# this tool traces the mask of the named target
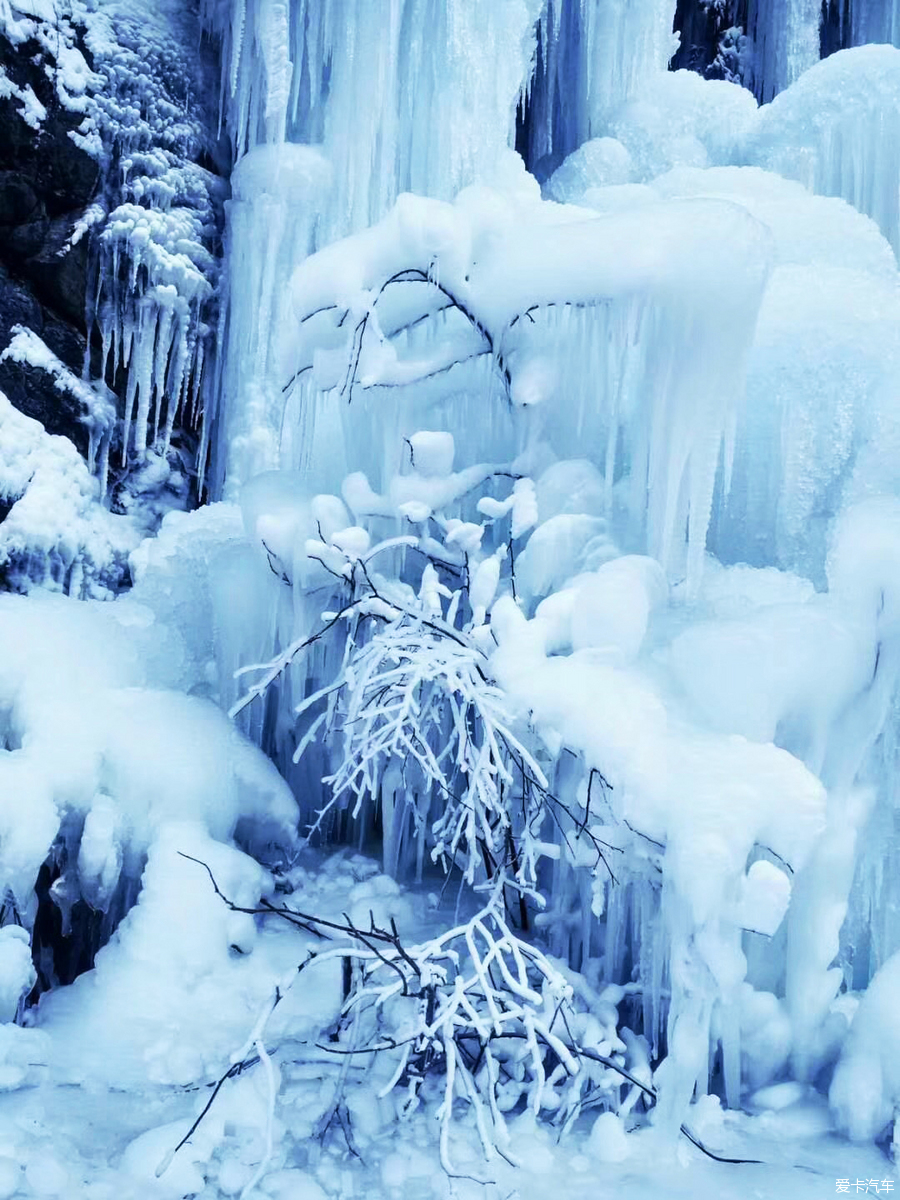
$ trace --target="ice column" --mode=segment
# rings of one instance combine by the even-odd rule
[[[218,441],[214,454],[212,492],[234,498],[243,483],[258,473],[284,465],[280,460],[280,445],[286,400],[284,371],[273,347],[289,316],[290,295],[287,283],[294,266],[312,250],[318,213],[323,208],[330,181],[329,165],[315,148],[286,144],[259,147],[243,157],[232,176],[233,199],[227,205],[227,312],[221,333],[225,349],[216,391],[219,400]]]
[[[223,112],[238,155],[264,140],[320,143],[334,167],[336,201],[320,234],[326,241],[379,219],[403,190],[450,199],[465,183],[492,176],[499,155],[512,142],[516,102],[530,71],[534,48],[534,31],[543,0],[493,0],[489,5],[468,0],[234,0],[225,7],[206,2],[205,19],[221,36],[223,47]]]

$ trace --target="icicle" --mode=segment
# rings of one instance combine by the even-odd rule
[[[226,473],[226,494],[235,496],[241,484],[258,472],[278,466],[286,387],[290,386],[288,369],[277,351],[291,310],[289,276],[311,248],[318,210],[329,188],[329,169],[321,155],[311,147],[261,147],[245,156],[235,170],[227,233],[231,291],[241,302],[230,306],[227,324],[224,328],[225,355],[217,391],[220,395],[219,454]]]

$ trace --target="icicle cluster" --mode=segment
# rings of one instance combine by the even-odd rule
[[[204,107],[210,83],[203,78],[202,55],[191,53],[201,34],[196,16],[172,0],[139,12],[125,0],[86,4],[79,0],[56,0],[41,6],[16,4],[0,14],[0,30],[16,45],[32,40],[41,46],[62,106],[84,117],[73,140],[104,165],[105,181],[102,202],[92,205],[72,234],[71,245],[93,229],[95,278],[86,301],[89,338],[98,329],[103,346],[100,364],[86,360],[84,372],[125,393],[124,427],[105,431],[97,461],[104,488],[111,443],[119,437],[122,464],[142,463],[150,447],[166,458],[179,412],[186,423],[199,424],[207,407],[204,390],[204,362],[209,350],[218,265],[213,253],[221,231],[222,180],[200,164],[209,154],[211,120]],[[26,119],[38,127],[44,116],[20,97]],[[92,68],[79,48],[79,36],[90,55]]]
[[[188,14],[154,10],[152,21],[137,17],[129,6],[110,0],[89,18],[86,40],[102,83],[92,98],[90,122],[109,168],[107,192],[110,210],[99,236],[96,288],[89,300],[89,323],[98,328],[102,339],[101,375],[109,380],[124,372],[125,406],[121,462],[142,462],[149,447],[157,447],[165,458],[179,412],[187,423],[197,425],[205,415],[204,376],[218,266],[212,251],[219,233],[223,181],[199,164],[207,149],[209,117],[204,108],[204,80],[195,81],[185,51],[199,35]]]

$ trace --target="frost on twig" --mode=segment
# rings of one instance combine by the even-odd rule
[[[349,803],[355,818],[366,801],[384,803],[393,765],[401,804],[409,807],[419,843],[419,870],[426,840],[431,840],[431,857],[459,867],[467,884],[491,891],[501,902],[506,887],[542,906],[538,885],[538,860],[553,849],[540,835],[545,820],[559,824],[559,813],[568,814],[569,839],[588,838],[605,864],[603,851],[584,821],[579,823],[551,790],[544,771],[518,731],[501,690],[490,679],[487,658],[472,637],[438,617],[387,602],[367,587],[368,593],[327,618],[316,633],[293,643],[268,665],[233,713],[264,692],[297,656],[343,621],[350,624],[340,674],[297,706],[298,717],[321,706],[295,753],[295,761],[324,727],[341,748],[336,769],[323,780],[331,793],[309,832],[312,837],[335,808]]]

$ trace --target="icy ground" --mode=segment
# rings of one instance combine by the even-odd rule
[[[127,919],[135,962],[129,964],[114,944],[100,954],[97,972],[111,990],[101,1009],[91,1010],[92,976],[84,977],[65,995],[45,1031],[4,1026],[0,1077],[0,1197],[59,1196],[71,1200],[150,1200],[191,1195],[207,1200],[240,1195],[265,1155],[270,1101],[266,1072],[260,1063],[225,1084],[196,1132],[158,1179],[157,1172],[210,1098],[212,1085],[253,1024],[268,988],[306,954],[311,939],[278,923],[269,924],[257,937],[227,921],[201,870],[175,856],[175,846],[203,852],[198,830],[174,825],[137,907]],[[314,983],[306,975],[273,1017],[268,1047],[281,1085],[274,1110],[271,1159],[254,1195],[290,1200],[365,1197],[411,1200],[455,1196],[470,1200],[543,1200],[549,1187],[570,1200],[624,1197],[820,1200],[835,1193],[839,1179],[878,1195],[897,1189],[897,1169],[877,1147],[851,1145],[832,1134],[825,1099],[790,1083],[760,1094],[755,1113],[723,1113],[712,1100],[692,1110],[692,1128],[717,1154],[764,1161],[739,1165],[714,1163],[683,1140],[674,1148],[662,1145],[652,1127],[631,1134],[626,1147],[588,1113],[560,1144],[553,1129],[525,1114],[510,1119],[511,1146],[522,1168],[495,1162],[490,1185],[445,1177],[436,1161],[438,1126],[433,1102],[407,1122],[385,1124],[386,1102],[375,1099],[369,1065],[353,1066],[348,1079],[351,1149],[337,1122],[324,1139],[316,1135],[332,1102],[333,1058],[325,1072],[315,1065],[329,1058],[312,1044],[339,1001],[339,980],[336,972]],[[451,904],[430,910],[429,892],[400,891],[368,858],[346,852],[293,869],[292,906],[337,917],[340,912],[394,914],[405,939],[426,937],[453,913]],[[172,961],[173,938],[182,952],[197,948],[192,925],[218,953],[224,938],[243,938],[244,954],[224,955],[203,979],[190,979],[187,960]],[[474,1129],[464,1117],[453,1131],[453,1154],[461,1172],[484,1170]],[[79,1022],[74,1045],[65,1009]],[[135,949],[135,927],[144,924],[144,935]],[[218,924],[218,943],[207,935]]]

